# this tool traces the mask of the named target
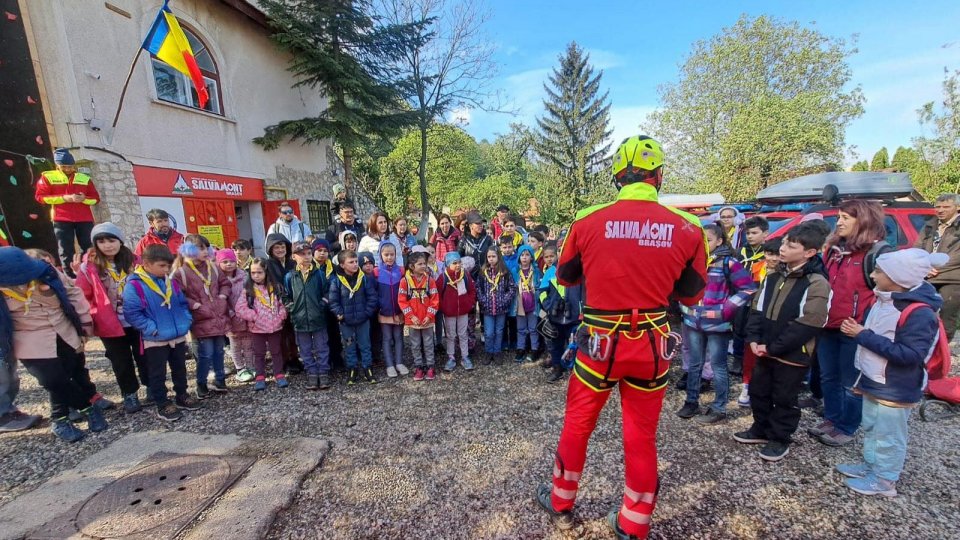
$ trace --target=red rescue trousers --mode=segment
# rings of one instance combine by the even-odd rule
[[[591,359],[582,349],[578,352],[577,365],[569,383],[564,423],[556,455],[553,476],[552,506],[558,511],[567,511],[573,508],[585,462],[588,441],[595,427],[599,415],[615,385],[619,388],[623,420],[623,437],[625,461],[625,488],[618,519],[619,525],[624,532],[642,538],[648,535],[658,489],[656,435],[666,384],[648,382],[658,377],[665,377],[670,362],[660,358],[655,369],[653,345],[646,331],[634,334],[621,333],[617,342],[612,366],[606,387],[597,389],[611,364]]]

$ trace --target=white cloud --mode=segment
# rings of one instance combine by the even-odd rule
[[[641,106],[612,106],[610,112],[611,126],[613,130],[611,140],[614,145],[618,145],[622,141],[627,138],[641,133],[639,125],[643,122],[648,114],[654,111],[657,107],[640,105]],[[655,138],[657,134],[647,134]]]

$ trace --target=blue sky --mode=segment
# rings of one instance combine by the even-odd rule
[[[888,1],[810,2],[759,1],[739,2],[697,2],[687,1],[646,3],[606,0],[590,2],[569,0],[487,0],[491,15],[486,32],[497,45],[496,57],[500,76],[493,87],[501,88],[519,114],[515,116],[473,110],[460,116],[470,118],[464,127],[478,140],[506,132],[511,121],[534,125],[536,116],[542,114],[543,84],[569,42],[575,40],[590,53],[593,66],[604,70],[603,85],[609,90],[615,141],[638,132],[638,124],[658,103],[657,85],[677,80],[678,69],[696,40],[706,39],[733,24],[743,12],[753,16],[765,14],[811,26],[828,35],[849,38],[856,33],[859,52],[850,58],[854,84],[860,84],[867,100],[864,114],[847,129],[847,145],[855,145],[860,159],[868,159],[883,145],[892,151],[921,133],[915,112],[923,103],[940,99],[944,68],[960,69],[960,1],[926,0],[920,4]]]

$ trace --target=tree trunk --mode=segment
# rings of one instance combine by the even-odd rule
[[[343,164],[344,186],[348,195],[351,196],[351,189],[353,173],[353,154],[352,150],[344,146],[343,149]],[[353,195],[355,201],[357,196]]]
[[[421,145],[421,153],[418,168],[419,185],[422,211],[420,227],[417,235],[419,239],[427,241],[427,232],[429,227],[430,207],[428,197],[426,178],[427,148],[428,141],[427,134],[428,127],[420,125]]]

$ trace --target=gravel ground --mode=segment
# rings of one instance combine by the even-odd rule
[[[0,437],[0,505],[31,489],[133,430],[156,429],[262,437],[310,436],[331,439],[335,446],[322,466],[309,475],[292,506],[277,516],[270,538],[610,538],[604,515],[620,501],[623,471],[618,398],[610,399],[592,439],[577,508],[578,526],[566,534],[555,531],[531,498],[536,484],[550,476],[553,449],[563,420],[564,387],[545,384],[541,368],[507,364],[441,376],[434,382],[381,379],[381,384],[346,387],[341,377],[332,391],[306,392],[303,377],[294,377],[291,388],[255,394],[249,386],[233,386],[232,393],[205,401],[205,410],[186,414],[177,424],[165,424],[148,410],[128,417],[117,411],[109,412],[110,429],[71,446],[54,439],[45,422],[41,428]],[[842,449],[830,449],[808,438],[802,431],[819,420],[806,410],[789,457],[777,464],[764,463],[756,455],[757,448],[735,444],[729,434],[749,426],[749,412],[732,404],[733,418],[718,426],[702,426],[672,414],[682,405],[683,396],[671,388],[666,397],[659,435],[661,491],[650,538],[830,539],[843,537],[873,539],[960,539],[956,519],[960,514],[960,446],[956,443],[960,418],[930,423],[911,418],[911,439],[906,467],[895,499],[865,498],[846,490],[831,465],[859,458],[860,442]],[[120,399],[108,361],[93,351],[88,362],[94,381],[109,398]],[[48,415],[47,395],[24,373],[19,406],[30,412]],[[730,396],[735,399],[740,385],[735,384]]]

